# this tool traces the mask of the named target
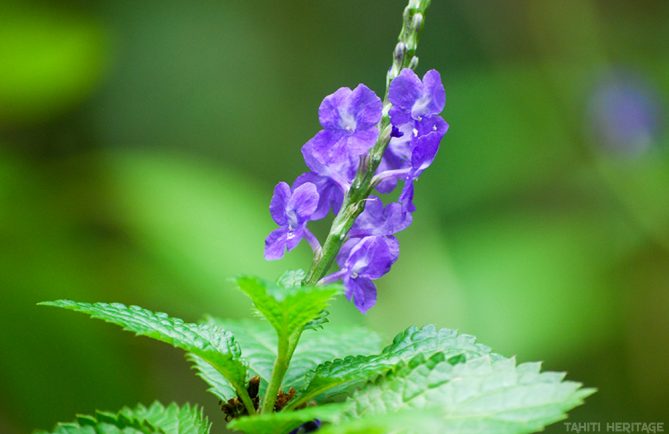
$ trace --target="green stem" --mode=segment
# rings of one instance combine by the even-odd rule
[[[238,397],[240,398],[246,409],[249,415],[253,415],[256,414],[256,410],[248,392],[246,389],[240,389],[242,390],[237,390]]]
[[[279,336],[277,356],[274,363],[271,378],[268,384],[262,404],[261,413],[268,413],[273,412],[275,403],[282,383],[291,359],[300,337],[301,333],[295,336],[283,337]]]
[[[415,54],[417,49],[419,32],[423,26],[425,12],[429,5],[431,0],[410,0],[403,13],[403,23],[393,55],[393,61],[386,78],[386,86],[383,102],[383,115],[378,127],[380,132],[378,140],[361,165],[344,200],[342,207],[333,221],[331,228],[321,251],[315,255],[310,269],[304,281],[304,285],[315,285],[327,273],[346,238],[349,231],[358,216],[364,211],[365,201],[372,191],[374,187],[372,180],[382,158],[384,152],[390,140],[391,126],[388,114],[390,107],[388,99],[388,91],[391,81],[398,76],[403,68],[415,69],[418,63],[418,59]]]

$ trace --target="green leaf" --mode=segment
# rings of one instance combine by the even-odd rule
[[[43,305],[59,307],[88,314],[93,318],[101,319],[120,326],[125,330],[161,341],[193,354],[212,366],[217,371],[238,391],[244,390],[247,368],[241,357],[241,350],[231,333],[219,327],[209,324],[201,324],[187,323],[180,319],[171,317],[164,313],[155,313],[137,306],[127,306],[117,303],[83,303],[65,300],[39,303]]]
[[[365,388],[356,392],[348,401],[349,409],[341,414],[341,421],[378,420],[401,411],[437,411],[442,422],[437,430],[413,430],[411,426],[397,426],[406,432],[463,433],[523,433],[541,430],[547,425],[564,418],[567,411],[582,403],[584,398],[593,393],[593,389],[582,389],[580,383],[564,381],[564,373],[540,372],[540,363],[527,363],[516,365],[515,360],[485,356],[462,363],[451,364],[441,352],[428,358],[420,355],[407,362],[401,363],[398,367]]]
[[[250,297],[258,311],[263,315],[274,328],[280,338],[286,338],[302,331],[312,321],[320,317],[332,298],[341,291],[340,285],[318,286],[284,286],[266,281],[257,277],[243,276],[235,280],[242,291]]]
[[[295,351],[283,382],[284,387],[303,388],[306,374],[318,365],[326,361],[351,355],[362,355],[379,352],[381,348],[381,337],[376,333],[363,327],[341,327],[327,326],[317,333],[311,332],[304,333]],[[207,322],[213,326],[221,327],[233,333],[242,350],[243,357],[247,361],[251,375],[259,375],[265,383],[269,380],[273,363],[276,356],[277,336],[271,326],[265,322],[254,320],[223,320],[208,317]],[[231,390],[227,385],[224,378],[207,364],[196,357],[191,357],[198,374],[212,387],[208,390],[221,399],[226,400],[235,395],[229,395]]]
[[[234,420],[228,424],[228,429],[239,430],[249,434],[278,434],[287,433],[305,423],[318,419],[322,421],[333,419],[339,415],[345,408],[342,404],[330,404],[316,407],[310,407],[295,411],[263,414],[259,415],[242,417]]]
[[[39,431],[34,434],[206,434],[210,432],[211,424],[204,415],[201,408],[187,404],[180,407],[173,403],[166,407],[155,401],[151,406],[146,407],[141,404],[134,408],[125,407],[117,413],[113,413],[98,411],[92,416],[78,415],[75,422],[58,424],[52,431]]]
[[[205,381],[210,387],[206,390],[215,395],[220,401],[227,401],[236,397],[237,394],[235,390],[224,376],[214,367],[203,359],[191,353],[187,355],[188,360],[193,363],[193,368],[196,372],[196,375]]]
[[[461,356],[463,360],[453,359],[453,363],[463,361],[489,354],[494,358],[502,357],[492,354],[487,346],[477,343],[474,337],[458,333],[448,329],[437,329],[433,326],[427,326],[422,328],[410,327],[396,336],[391,344],[379,354],[368,356],[350,356],[343,359],[335,359],[321,364],[310,373],[308,380],[308,385],[303,391],[299,402],[305,402],[326,392],[330,394],[343,392],[360,385],[391,369],[401,361],[410,359],[419,354],[429,355],[440,352],[450,359],[456,356]]]
[[[406,434],[419,433],[423,434],[436,433],[443,433],[443,421],[439,414],[438,410],[432,409],[426,409],[416,410],[413,409],[409,410],[403,410],[390,414],[384,414],[383,416],[365,417],[358,419],[353,419],[322,427],[317,433],[321,434]]]

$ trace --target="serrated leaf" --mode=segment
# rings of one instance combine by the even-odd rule
[[[93,318],[100,319],[120,326],[125,330],[161,341],[193,354],[212,366],[217,371],[238,391],[244,389],[247,369],[245,364],[241,358],[241,349],[230,332],[211,324],[203,324],[187,323],[180,319],[171,317],[164,313],[156,313],[137,306],[128,306],[118,303],[83,303],[66,300],[40,303],[43,305],[59,307],[88,314]]]
[[[401,411],[438,411],[441,422],[438,429],[426,431],[425,427],[415,431],[411,426],[396,426],[401,432],[466,433],[498,433],[502,434],[527,433],[541,430],[547,425],[564,418],[567,411],[582,403],[584,398],[593,393],[592,389],[582,389],[580,383],[564,381],[564,373],[540,372],[540,363],[527,363],[516,365],[515,360],[485,356],[454,365],[449,362],[443,354],[438,353],[429,358],[420,355],[409,361],[402,363],[395,369],[363,389],[357,391],[348,401],[349,409],[341,414],[341,421],[376,421]]]
[[[341,291],[341,287],[337,285],[319,286],[284,286],[251,276],[238,277],[236,281],[242,291],[250,297],[256,308],[268,321],[274,328],[280,338],[286,338],[302,331],[307,324],[320,317],[332,298]]]
[[[206,434],[210,432],[211,424],[204,415],[201,408],[187,404],[180,407],[173,403],[166,407],[155,401],[151,406],[146,407],[141,404],[134,408],[125,407],[116,413],[98,411],[95,415],[89,416],[78,415],[75,422],[58,424],[52,431],[39,431],[34,434]]]
[[[344,357],[348,355],[362,355],[379,352],[381,348],[381,337],[376,333],[363,327],[335,327],[329,326],[316,333],[309,332],[304,333],[295,351],[283,383],[285,388],[293,387],[297,389],[304,386],[305,375],[311,370],[324,361]],[[247,362],[252,375],[259,375],[265,383],[269,380],[273,363],[276,356],[277,335],[269,324],[255,320],[222,320],[208,317],[207,323],[228,330],[233,333],[242,350],[242,355]],[[196,369],[201,377],[212,387],[208,390],[221,399],[226,400],[233,396],[228,395],[230,390],[222,376],[204,362],[200,363],[196,358],[192,358]]]
[[[249,434],[280,434],[287,433],[306,423],[317,419],[322,421],[334,419],[346,408],[340,404],[329,404],[316,407],[310,407],[295,411],[263,414],[259,415],[242,417],[234,420],[228,424],[228,429],[239,430]]]
[[[302,392],[301,403],[325,393],[329,394],[342,392],[358,386],[391,369],[401,361],[410,359],[418,354],[429,355],[436,353],[442,353],[450,359],[456,356],[462,356],[463,361],[491,353],[490,347],[477,343],[475,338],[449,329],[438,329],[433,326],[428,326],[420,328],[411,327],[402,332],[395,337],[392,343],[379,354],[368,356],[350,356],[343,359],[337,359],[325,362],[317,367],[309,374],[308,385]],[[461,360],[451,359],[455,363]],[[501,356],[491,355],[496,358]]]

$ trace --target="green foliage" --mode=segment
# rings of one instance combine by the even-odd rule
[[[283,388],[295,387],[297,389],[303,388],[306,374],[323,362],[352,355],[365,355],[379,352],[381,348],[381,338],[376,332],[363,327],[339,327],[327,326],[317,332],[308,332],[303,335],[296,348],[283,382]],[[251,375],[258,375],[264,383],[269,381],[274,360],[277,354],[277,337],[271,326],[267,323],[250,320],[224,320],[209,318],[206,324],[211,324],[232,332],[240,346]],[[192,357],[197,374],[212,387],[208,390],[221,399],[226,400],[234,396],[229,394],[231,390],[222,376],[205,362],[196,357]]]
[[[211,392],[232,407],[225,416],[233,418],[228,427],[251,434],[287,433],[314,419],[324,423],[323,432],[334,434],[359,433],[498,433],[509,434],[533,432],[565,417],[566,412],[580,404],[594,390],[581,388],[579,383],[564,381],[564,373],[540,372],[540,363],[516,364],[514,359],[500,356],[471,336],[432,326],[410,327],[397,335],[391,344],[381,350],[379,336],[363,328],[339,329],[327,326],[307,333],[296,346],[282,349],[282,345],[296,343],[307,324],[322,313],[339,288],[290,286],[285,279],[275,285],[257,278],[245,277],[237,281],[269,323],[249,320],[229,321],[209,318],[199,325],[134,306],[102,303],[81,303],[65,300],[42,303],[80,312],[121,326],[126,330],[162,341],[186,351],[199,375],[209,384]],[[52,434],[119,434],[172,433],[207,434],[210,426],[198,408],[170,406],[166,408],[157,403],[149,407],[126,408],[115,414],[98,412],[93,416],[81,416],[73,423],[58,425]],[[246,385],[247,372],[260,377],[259,390]],[[297,398],[287,391],[290,387],[299,390]],[[316,399],[321,405],[307,407]],[[344,402],[329,404],[334,399]]]
[[[187,323],[180,319],[171,317],[164,313],[155,313],[137,306],[127,306],[117,303],[84,303],[67,300],[40,303],[43,305],[59,307],[88,314],[93,318],[100,319],[120,326],[125,330],[133,332],[138,335],[150,337],[191,353],[207,362],[213,367],[238,391],[244,390],[247,368],[241,357],[241,350],[234,338],[229,332],[209,324],[201,324]]]
[[[369,356],[350,356],[345,358],[328,361],[316,367],[309,375],[308,385],[302,392],[301,403],[327,392],[334,392],[341,393],[358,386],[391,369],[401,361],[410,359],[419,354],[430,355],[436,353],[440,353],[449,358],[460,357],[463,361],[492,353],[489,348],[476,342],[474,337],[467,335],[462,335],[452,330],[444,329],[438,329],[433,326],[427,326],[422,328],[410,327],[396,336],[391,344],[378,354]],[[500,356],[490,355],[495,358]]]
[[[75,422],[58,424],[52,431],[39,431],[34,434],[206,434],[210,432],[211,424],[204,415],[201,408],[187,404],[180,407],[173,403],[166,407],[155,401],[151,406],[147,407],[140,405],[131,409],[126,407],[116,413],[98,411],[92,416],[78,415]]]
[[[269,433],[274,425],[276,434],[286,432],[306,421],[316,419],[332,423],[324,428],[323,432],[332,434],[365,433],[496,433],[513,434],[540,431],[547,425],[564,418],[567,411],[582,403],[584,398],[593,393],[593,389],[582,389],[579,383],[563,381],[564,373],[540,372],[540,363],[516,364],[514,360],[488,354],[468,360],[458,356],[447,357],[442,351],[429,356],[420,353],[409,360],[399,362],[393,369],[369,382],[341,404],[333,405],[329,404],[295,412],[264,415],[260,418],[242,418],[230,426],[254,434]]]
[[[339,285],[318,286],[304,286],[288,285],[275,284],[256,277],[248,276],[241,276],[236,281],[239,287],[253,302],[256,308],[268,321],[275,329],[279,338],[286,338],[302,331],[310,323],[320,317],[332,298],[342,290]]]
[[[540,363],[528,363],[516,365],[515,360],[485,356],[463,363],[451,364],[443,354],[438,353],[428,358],[422,355],[401,364],[395,369],[358,392],[348,401],[350,407],[340,416],[343,421],[377,420],[400,411],[412,411],[437,410],[441,419],[440,428],[429,432],[488,433],[521,433],[538,431],[547,425],[564,418],[567,411],[582,403],[584,398],[593,393],[593,389],[582,389],[579,383],[563,381],[564,373],[540,372]],[[408,432],[426,432],[422,430],[412,430],[410,426],[404,426]]]

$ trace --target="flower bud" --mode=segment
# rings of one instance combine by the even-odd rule
[[[422,14],[421,13],[417,13],[413,16],[412,21],[412,27],[415,29],[420,29],[422,26],[424,18]]]
[[[398,42],[394,50],[393,55],[396,62],[400,63],[403,61],[406,51],[406,44],[403,42]]]

